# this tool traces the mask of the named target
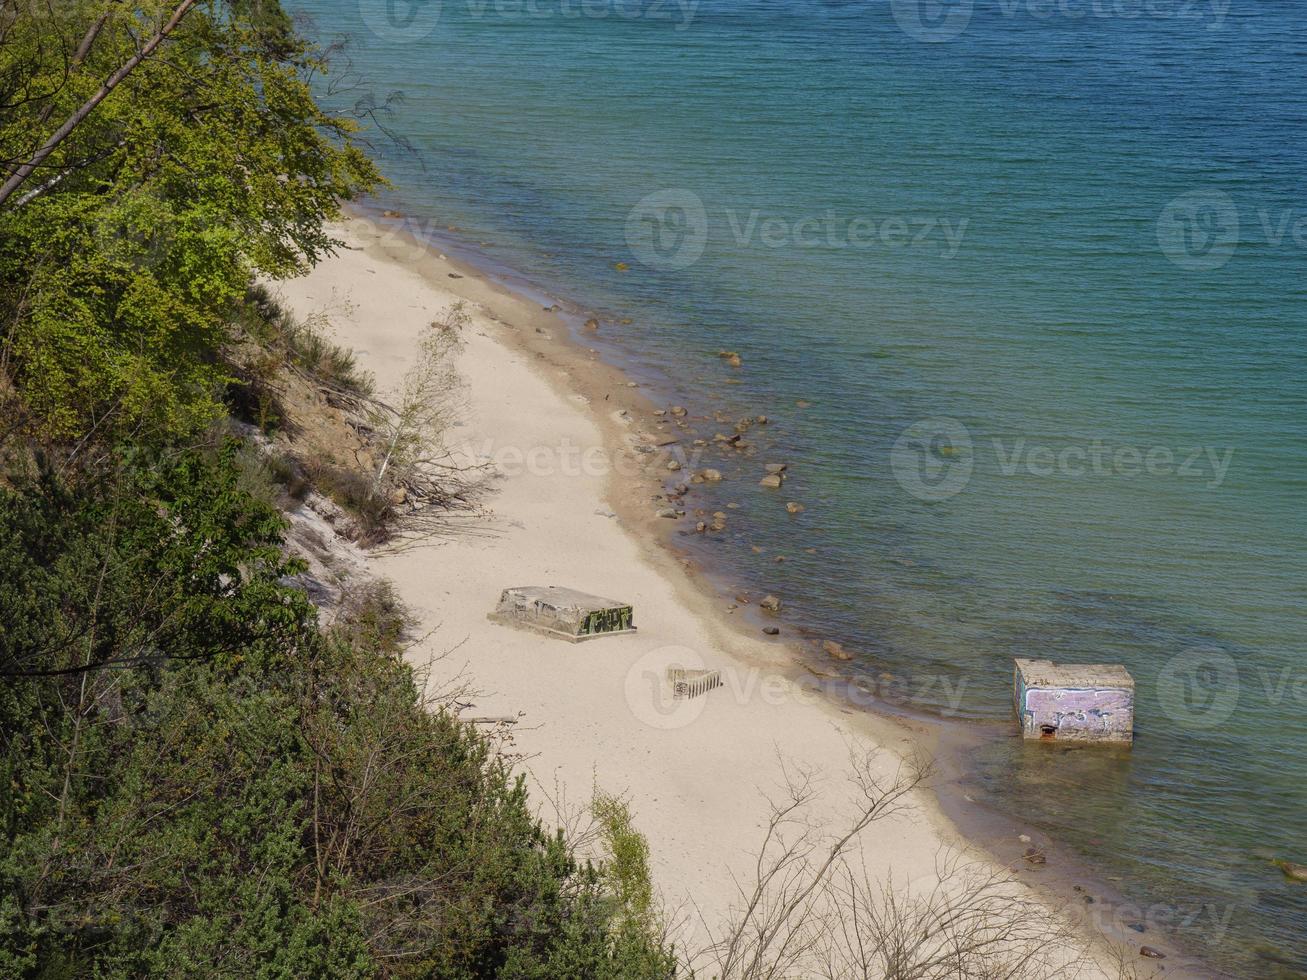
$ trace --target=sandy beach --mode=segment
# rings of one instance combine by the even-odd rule
[[[584,806],[596,788],[624,797],[650,844],[655,882],[691,949],[718,928],[748,877],[768,824],[768,799],[781,797],[787,773],[812,773],[815,817],[836,828],[850,807],[849,758],[874,752],[876,774],[891,781],[904,757],[930,744],[926,725],[845,708],[816,693],[783,646],[713,591],[664,542],[674,522],[657,516],[666,473],[665,456],[635,449],[665,438],[652,404],[618,372],[567,337],[568,325],[558,314],[375,222],[354,217],[338,231],[350,246],[303,278],[278,285],[285,300],[299,315],[326,314],[336,341],[353,348],[384,394],[400,385],[423,327],[463,301],[470,315],[458,368],[466,385],[459,423],[448,436],[460,459],[490,468],[481,514],[453,520],[447,532],[410,547],[380,550],[369,557],[370,572],[390,578],[431,635],[410,655],[417,664],[450,651],[434,668],[440,678],[462,671],[475,692],[467,717],[513,716],[512,744],[545,820],[557,821],[552,809]],[[576,645],[487,620],[503,587],[520,585],[563,585],[632,603],[638,632]],[[964,855],[967,862],[989,863],[946,820],[928,789],[917,789],[901,811],[875,824],[863,839],[862,856],[871,875],[917,886],[932,880],[941,855]],[[662,673],[673,663],[721,670],[725,687],[689,701],[670,703]],[[1025,884],[1012,885],[1014,896],[1031,899]]]

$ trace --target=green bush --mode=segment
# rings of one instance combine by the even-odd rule
[[[524,786],[484,737],[425,700],[398,651],[405,626],[403,607],[385,586],[360,590],[345,603],[340,621],[324,630],[303,594],[281,583],[296,567],[281,560],[277,512],[243,490],[230,448],[215,457],[190,452],[150,466],[136,458],[70,486],[47,472],[0,493],[0,622],[0,670],[8,676],[0,691],[0,976],[209,976],[670,977],[673,959],[650,932],[638,930],[608,868],[577,864],[560,835],[548,833],[532,815]]]

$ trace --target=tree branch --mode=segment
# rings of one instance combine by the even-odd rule
[[[54,151],[136,67],[150,56],[154,51],[176,28],[195,5],[196,0],[181,0],[166,23],[130,58],[101,85],[99,89],[70,116],[26,163],[20,165],[0,189],[0,207]]]

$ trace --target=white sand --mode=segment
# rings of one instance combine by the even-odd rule
[[[459,647],[438,669],[445,676],[464,665],[479,695],[467,716],[523,715],[514,740],[545,818],[555,819],[545,795],[583,805],[596,786],[628,798],[638,826],[649,838],[656,882],[670,907],[695,903],[716,923],[738,897],[732,874],[747,877],[768,816],[764,793],[775,795],[783,779],[781,759],[821,774],[822,799],[813,814],[833,821],[850,794],[843,778],[850,752],[881,748],[879,767],[888,775],[919,739],[909,726],[836,708],[787,680],[782,646],[754,631],[729,627],[722,601],[696,585],[678,559],[652,541],[652,531],[673,523],[652,518],[657,474],[617,475],[604,465],[608,446],[625,460],[623,428],[639,409],[620,417],[613,394],[621,378],[562,341],[563,321],[469,270],[355,218],[342,233],[354,247],[280,289],[299,314],[328,311],[337,340],[352,346],[384,391],[393,391],[409,366],[420,329],[462,297],[474,313],[459,367],[468,384],[466,411],[451,441],[495,456],[502,471],[485,503],[491,512],[419,547],[371,557],[373,572],[390,578],[433,634],[414,660]],[[498,625],[486,619],[505,585],[560,584],[633,603],[638,633],[574,644]],[[930,879],[938,854],[964,846],[926,791],[916,791],[908,811],[873,826],[864,849],[872,871],[905,882]],[[722,669],[726,687],[666,712],[661,669],[679,659]]]

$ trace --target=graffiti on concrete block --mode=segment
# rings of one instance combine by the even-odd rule
[[[595,610],[589,613],[582,624],[581,634],[586,635],[627,630],[632,629],[632,606],[627,606],[618,607]]]

